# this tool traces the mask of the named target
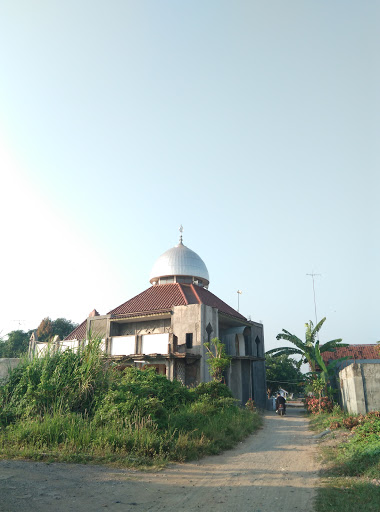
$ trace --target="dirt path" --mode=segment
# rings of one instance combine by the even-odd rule
[[[243,512],[311,512],[314,490],[318,483],[317,466],[315,459],[315,445],[302,410],[289,408],[286,418],[280,418],[272,412],[265,414],[264,428],[230,451],[195,462],[173,465],[158,473],[140,472],[96,466],[39,463],[16,461],[0,461],[0,512],[96,512],[100,511],[167,512],[194,511]]]

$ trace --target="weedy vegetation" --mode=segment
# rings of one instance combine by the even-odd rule
[[[324,466],[322,473],[323,485],[318,492],[316,507],[316,512],[346,512],[352,510],[364,510],[368,512],[378,512],[380,501],[380,411],[374,411],[364,415],[351,415],[343,413],[338,406],[334,406],[331,413],[322,413],[311,416],[311,428],[318,431],[330,429],[331,433],[322,438],[320,445],[320,451]]]
[[[188,389],[176,380],[172,382],[150,369],[142,371],[132,367],[120,371],[102,355],[99,341],[94,340],[78,352],[69,351],[47,354],[43,357],[25,361],[11,372],[9,379],[0,386],[0,458],[25,458],[35,460],[89,463],[111,463],[127,467],[161,466],[170,461],[182,461],[194,459],[230,448],[261,425],[260,414],[239,407],[226,386],[218,382],[202,384],[193,389]]]

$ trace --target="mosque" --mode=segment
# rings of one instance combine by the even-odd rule
[[[266,391],[263,325],[247,319],[208,290],[210,282],[207,267],[199,256],[183,244],[182,227],[178,245],[164,252],[154,264],[150,274],[151,287],[102,316],[94,309],[89,317],[63,340],[57,342],[62,350],[77,348],[90,334],[102,337],[104,352],[122,366],[155,367],[157,372],[172,380],[177,379],[187,386],[194,386],[211,380],[206,361],[205,342],[217,337],[225,344],[227,354],[231,356],[230,365],[224,375],[225,381],[232,391],[234,396],[244,404],[251,397],[259,407],[266,407]],[[32,339],[31,352],[38,354],[47,348],[45,344]]]

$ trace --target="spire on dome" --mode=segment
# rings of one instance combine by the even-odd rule
[[[179,244],[182,245],[183,245],[183,237],[182,235],[183,231],[183,227],[181,223],[179,230],[180,232],[180,237]]]

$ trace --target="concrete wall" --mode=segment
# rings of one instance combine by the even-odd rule
[[[109,315],[102,316],[89,317],[87,320],[87,336],[91,336],[97,338],[104,338],[108,337],[109,333],[107,331]]]
[[[157,319],[148,321],[147,320],[140,322],[115,322],[111,321],[110,325],[111,333],[111,337],[122,336],[134,335],[155,334],[166,333],[170,332],[171,326],[171,322],[170,318],[161,318]]]
[[[19,362],[20,363],[21,359],[17,358],[0,358],[0,381],[5,380],[7,379],[10,371],[11,370],[18,366]]]
[[[365,414],[370,411],[376,410],[380,410],[380,364],[368,363],[354,363],[339,372],[340,388],[343,408],[350,413],[361,414]]]
[[[267,405],[266,377],[265,361],[252,361],[253,386],[254,390],[253,395],[254,400],[257,406],[261,408],[265,409]]]
[[[219,338],[219,329],[218,310],[215,308],[201,304],[202,311],[201,334],[202,345],[201,348],[201,353],[202,357],[200,362],[201,366],[200,370],[202,382],[208,382],[212,380],[207,363],[206,350],[203,344],[208,341],[208,335],[206,329],[209,323],[213,330],[210,335],[210,340],[216,337]]]
[[[264,337],[263,326],[261,323],[253,322],[251,327],[252,331],[253,349],[253,355],[255,356],[265,358]],[[256,341],[257,339],[258,343]]]
[[[235,359],[231,361],[228,371],[227,369],[228,375],[227,379],[229,388],[231,389],[233,396],[237,399],[242,400],[243,393],[242,386],[242,367],[240,359]]]
[[[195,305],[179,306],[173,307],[173,312],[171,325],[173,333],[178,339],[178,345],[184,345],[186,342],[186,333],[193,333],[193,348],[186,351],[196,354],[200,354],[200,347],[202,342],[200,328],[201,330],[201,306],[197,304],[193,304]]]

